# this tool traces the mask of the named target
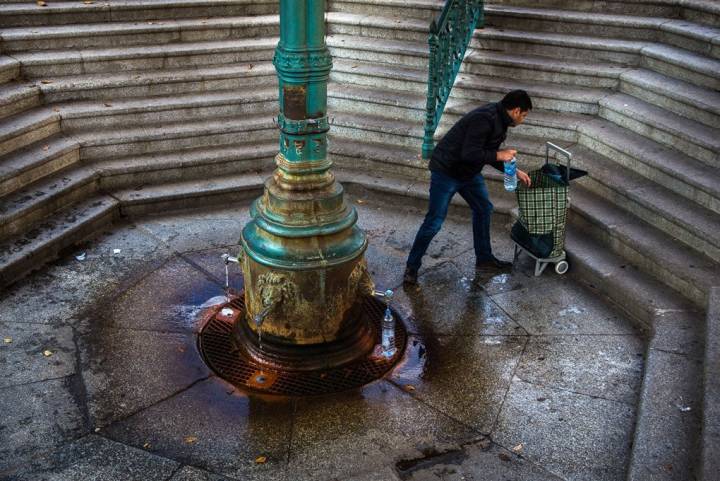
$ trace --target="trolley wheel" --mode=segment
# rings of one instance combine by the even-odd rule
[[[569,267],[569,263],[568,262],[563,260],[555,264],[555,272],[560,275],[564,274],[568,271]]]

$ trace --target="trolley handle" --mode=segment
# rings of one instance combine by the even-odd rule
[[[567,170],[566,174],[568,185],[570,181],[570,170],[572,159],[572,153],[548,141],[546,144],[546,159],[545,164],[549,164],[549,156],[551,149],[563,155],[567,158]]]

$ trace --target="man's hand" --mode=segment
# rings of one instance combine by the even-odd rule
[[[506,150],[497,151],[496,155],[496,159],[499,161],[508,162],[512,160],[516,155],[518,150],[508,149]]]
[[[528,187],[532,186],[531,185],[531,180],[528,174],[525,172],[519,169],[517,169],[516,174],[518,179],[524,184]]]

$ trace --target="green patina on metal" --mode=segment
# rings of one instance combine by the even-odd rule
[[[444,108],[449,96],[475,28],[482,26],[484,21],[483,0],[448,0],[445,5],[439,18],[431,23],[428,42],[430,51],[425,125],[422,149],[423,158],[429,158],[434,147],[433,137],[441,119]]]
[[[366,355],[374,346],[374,332],[359,308],[364,298],[375,292],[364,257],[368,241],[363,231],[356,226],[357,213],[353,205],[345,202],[343,189],[331,172],[332,161],[328,158],[327,135],[330,127],[327,114],[327,84],[332,66],[332,59],[325,43],[325,0],[280,0],[280,38],[273,60],[278,76],[279,110],[276,122],[279,129],[279,151],[275,158],[277,167],[265,184],[263,195],[253,203],[250,214],[252,219],[243,229],[241,237],[241,261],[245,286],[245,316],[237,323],[239,344],[251,356],[271,365],[280,363],[293,369],[321,369],[342,364]]]

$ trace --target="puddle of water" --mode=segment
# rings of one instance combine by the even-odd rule
[[[583,310],[575,306],[569,306],[568,308],[562,309],[559,313],[560,316],[565,316],[571,314],[580,314],[584,311]]]

